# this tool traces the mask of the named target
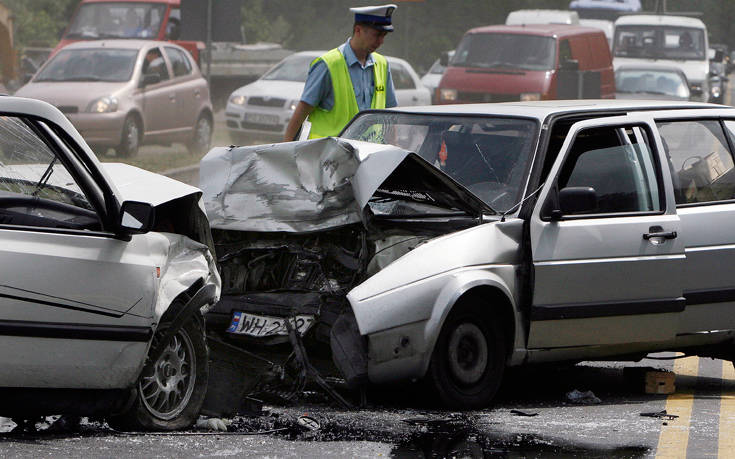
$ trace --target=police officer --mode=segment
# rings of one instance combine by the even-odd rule
[[[355,14],[352,36],[342,45],[326,53],[312,62],[302,96],[286,129],[284,141],[293,141],[307,116],[311,124],[309,139],[337,135],[347,123],[358,111],[370,108],[380,108],[393,107],[397,105],[390,69],[385,57],[375,52],[382,44],[386,34],[394,30],[391,17],[396,5],[388,5],[353,8],[349,10]]]

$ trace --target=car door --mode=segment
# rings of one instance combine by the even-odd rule
[[[103,204],[100,211],[100,187],[95,184],[90,173],[75,157],[70,146],[62,143],[44,122],[11,115],[0,117],[0,311],[0,387],[38,387],[99,388],[120,387],[133,381],[142,364],[152,331],[152,311],[156,282],[156,270],[150,261],[146,237],[133,236],[129,241],[116,238],[109,230]]]
[[[176,107],[173,128],[182,131],[188,131],[195,125],[202,102],[203,97],[206,95],[204,89],[205,81],[201,78],[195,77],[192,64],[187,56],[180,49],[169,46],[165,46],[164,51],[172,69],[172,91],[175,92],[176,102]]]
[[[160,49],[156,47],[148,50],[144,57],[141,72],[141,81],[148,74],[157,75],[158,81],[142,87],[144,128],[146,136],[158,137],[167,134],[175,125],[177,106],[176,92],[171,79],[169,69]]]
[[[660,156],[661,141],[651,120],[643,117],[626,116],[580,122],[573,125],[544,186],[530,223],[531,243],[534,275],[528,349],[568,348],[586,346],[610,346],[631,343],[669,342],[674,339],[681,312],[684,308],[682,285],[685,258],[679,218],[676,212],[670,173]]]

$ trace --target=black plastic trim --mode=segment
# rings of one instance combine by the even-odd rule
[[[0,335],[7,336],[35,337],[44,338],[91,340],[128,342],[148,342],[153,334],[152,327],[95,325],[64,323],[53,323],[29,321],[0,321]]]
[[[0,293],[0,298],[4,298],[49,306],[58,308],[78,311],[111,317],[118,318],[122,317],[125,313],[121,312],[110,312],[102,310],[70,305],[43,300]],[[141,300],[139,299],[135,304]]]
[[[617,302],[568,304],[533,305],[531,309],[531,321],[537,321],[619,316],[662,313],[683,312],[686,306],[686,301],[684,297],[677,298],[646,300],[637,300]]]
[[[731,289],[696,290],[683,292],[686,299],[687,306],[735,301],[735,288]]]

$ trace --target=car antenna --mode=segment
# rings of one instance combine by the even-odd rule
[[[540,191],[543,187],[545,183],[544,181],[536,190],[535,190],[524,198],[519,202],[501,214],[501,218],[500,222],[505,222],[505,217],[510,213],[520,206],[527,200],[533,196]]]

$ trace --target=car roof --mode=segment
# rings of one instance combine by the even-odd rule
[[[101,40],[78,41],[71,43],[63,47],[62,50],[71,49],[105,48],[124,49],[138,49],[150,48],[158,46],[173,46],[179,48],[179,46],[174,43],[167,41],[160,41],[140,39],[105,39]]]
[[[482,115],[515,116],[534,118],[542,121],[551,115],[570,113],[602,111],[628,111],[658,111],[663,110],[709,108],[722,110],[722,105],[692,102],[647,100],[627,100],[601,99],[599,100],[565,100],[476,104],[448,105],[438,105],[415,107],[397,107],[389,110],[410,113],[445,115]]]
[[[493,25],[474,28],[466,32],[467,34],[500,33],[547,36],[570,36],[594,33],[596,34],[603,33],[600,29],[578,25],[558,24],[527,24],[523,25]]]
[[[618,18],[615,22],[616,27],[620,25],[667,25],[698,28],[705,28],[704,23],[699,19],[681,16],[667,15],[626,15]]]

